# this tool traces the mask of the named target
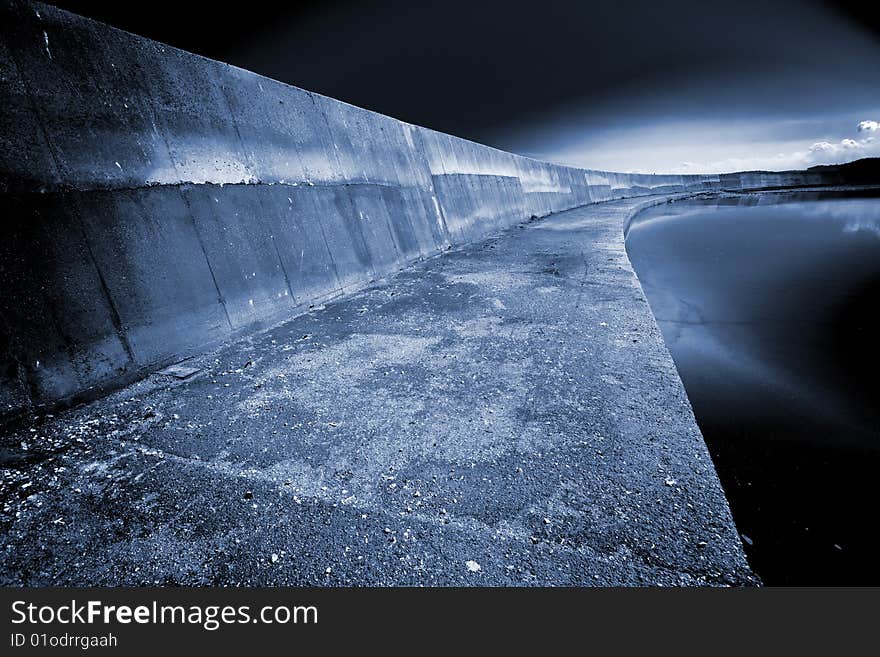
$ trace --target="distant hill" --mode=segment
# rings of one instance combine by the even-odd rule
[[[838,178],[841,183],[864,184],[880,184],[880,158],[865,158],[839,165],[819,165],[811,167],[806,170]]]

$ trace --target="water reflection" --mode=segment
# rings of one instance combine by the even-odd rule
[[[640,215],[628,231],[627,250],[679,370],[733,508],[754,567],[768,583],[880,583],[875,557],[880,531],[875,527],[880,490],[872,484],[880,463],[880,407],[878,403],[880,353],[880,197],[876,191],[857,194],[823,193],[767,194],[687,201],[654,208]]]

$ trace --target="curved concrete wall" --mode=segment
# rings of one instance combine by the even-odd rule
[[[131,380],[231,336],[260,327],[385,276],[453,245],[475,240],[529,218],[593,202],[652,193],[794,184],[780,174],[709,176],[641,175],[582,170],[536,161],[414,126],[120,31],[39,3],[1,0],[0,26],[0,202],[3,218],[0,245],[0,416],[73,398]]]

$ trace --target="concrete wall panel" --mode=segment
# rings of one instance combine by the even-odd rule
[[[233,330],[238,330],[261,321],[295,305],[292,292],[259,194],[254,193],[253,185],[184,185],[181,190],[194,222],[199,241]]]
[[[137,363],[144,367],[165,362],[179,354],[220,339],[229,332],[230,328],[207,258],[188,207],[179,188],[172,186],[154,186],[140,189],[91,192],[76,195],[77,206],[94,259],[118,314],[122,330]]]
[[[58,10],[47,7],[29,7],[22,3],[13,3],[15,29],[5,30],[4,37],[17,64],[17,70],[27,90],[51,152],[55,159],[64,184],[80,187],[111,186],[136,186],[144,183],[153,167],[168,159],[168,152],[161,135],[153,129],[152,117],[137,58],[131,57],[128,45],[136,38],[84,19],[65,15],[63,21]],[[5,5],[4,13],[11,12],[10,5]]]
[[[247,164],[255,179],[265,184],[275,183],[338,182],[340,178],[334,147],[326,124],[316,113],[314,97],[308,92],[256,76],[235,67],[226,69],[222,91],[232,116]]]
[[[36,402],[58,399],[124,374],[132,365],[127,343],[119,330],[115,309],[111,305],[89,244],[76,218],[76,201],[70,195],[54,194],[0,195],[0,213],[4,218],[0,243],[0,324],[5,329],[10,361],[5,362],[3,387],[25,385],[25,392]]]
[[[323,221],[316,208],[314,187],[302,186],[262,185],[253,190],[255,194],[259,195],[265,222],[273,237],[278,254],[290,283],[294,299],[298,306],[308,306],[313,301],[339,293],[341,285],[337,276],[334,262],[324,234]]]
[[[47,141],[44,128],[15,62],[2,34],[0,34],[0,97],[5,103],[0,115],[0,192],[30,191],[56,188],[62,181]],[[0,13],[0,21],[5,20],[9,17]],[[5,7],[0,6],[0,12],[4,12]]]
[[[324,235],[326,244],[331,256],[341,290],[352,288],[371,280],[375,280],[378,276],[363,228],[363,223],[354,210],[351,198],[345,186],[315,186],[307,190],[313,209],[310,221],[308,214],[303,216],[311,231],[318,224]]]

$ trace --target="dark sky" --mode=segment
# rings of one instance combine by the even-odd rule
[[[874,154],[873,135],[856,130],[860,121],[880,121],[880,20],[854,1],[834,5],[813,0],[733,0],[722,3],[692,0],[621,1],[561,0],[448,0],[434,3],[393,0],[237,4],[234,11],[220,11],[214,1],[128,3],[80,0],[55,3],[81,14],[311,90],[411,122],[519,152],[574,164],[628,170],[750,168],[777,168]]]

